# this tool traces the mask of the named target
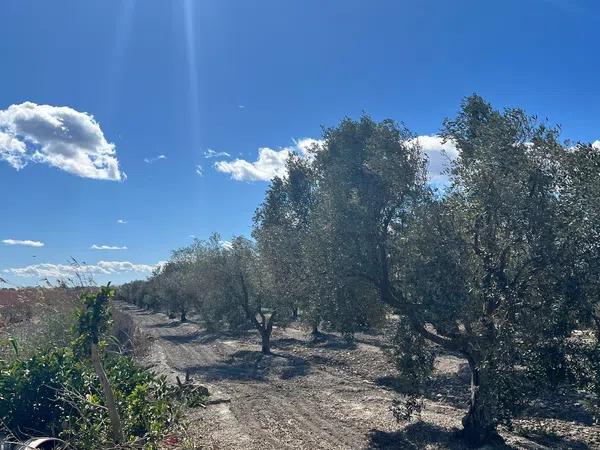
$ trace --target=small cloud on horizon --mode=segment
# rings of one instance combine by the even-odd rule
[[[139,273],[149,273],[166,263],[160,260],[157,264],[138,264],[127,261],[99,261],[98,263],[89,265],[85,264],[59,264],[45,263],[32,265],[24,267],[9,268],[3,270],[4,273],[11,274],[20,277],[27,277],[50,278],[63,279],[78,276],[79,274],[96,275],[110,275],[121,274],[130,272]]]
[[[40,247],[42,247],[46,244],[40,241],[27,240],[7,239],[2,240],[2,241],[5,245],[16,246]]]
[[[128,223],[127,220],[123,219],[118,219],[117,222],[119,224],[126,224]]]
[[[94,244],[89,248],[92,250],[127,250],[127,246],[119,246],[101,245]]]

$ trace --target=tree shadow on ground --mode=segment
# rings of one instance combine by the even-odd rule
[[[348,340],[343,337],[330,333],[321,332],[306,344],[310,347],[326,349],[331,350],[353,350],[357,348],[356,342]]]
[[[175,321],[171,322],[159,323],[147,325],[148,328],[175,328],[181,325],[181,322]]]
[[[449,430],[427,422],[418,422],[407,425],[402,431],[392,432],[386,432],[378,430],[371,430],[369,434],[369,441],[367,449],[378,450],[419,450],[435,446],[434,448],[442,448],[450,450],[463,450],[467,449],[460,435],[460,431],[456,429]],[[495,446],[487,446],[486,449],[509,450],[516,450],[515,448],[504,444],[499,444]]]
[[[458,409],[467,408],[469,399],[469,384],[467,383],[456,374],[436,374],[424,390],[424,397],[429,400],[437,402],[441,402]],[[376,385],[390,389],[402,394],[407,393],[407,388],[400,377],[392,375],[377,378],[374,380]]]
[[[453,373],[436,373],[425,390],[425,398],[434,401],[441,401],[456,408],[467,408],[469,401],[470,380],[468,382],[465,375]]]
[[[529,418],[550,419],[555,419],[570,422],[580,423],[586,425],[592,425],[594,421],[592,413],[584,407],[585,401],[584,396],[576,391],[574,387],[566,386],[565,387],[545,393],[530,406],[525,410],[522,416]]]
[[[270,375],[276,375],[282,379],[289,379],[306,375],[310,372],[311,366],[309,361],[303,358],[297,356],[284,354],[274,353],[267,355],[257,351],[240,350],[231,355],[229,359],[211,364],[191,366],[187,368],[192,374],[200,375],[208,381],[215,380],[225,379],[245,381],[263,381]]]
[[[196,342],[200,336],[200,332],[194,332],[189,334],[180,334],[160,335],[160,339],[173,343],[178,344],[183,344],[187,343]]]
[[[416,422],[405,427],[403,430],[395,432],[386,432],[378,430],[371,430],[369,434],[369,442],[367,448],[375,450],[391,450],[395,449],[412,450],[420,450],[432,444],[451,450],[464,450],[465,447],[461,440],[456,430],[448,430],[429,423],[421,422]]]
[[[248,332],[242,335],[238,332],[218,331],[220,332],[199,331],[195,331],[191,333],[185,334],[162,335],[161,338],[170,342],[178,344],[191,343],[202,345],[210,344],[219,340],[234,339],[246,336],[247,338]],[[174,328],[173,326],[168,328]]]
[[[519,435],[531,441],[531,443],[520,443],[520,448],[527,450],[536,450],[540,448],[554,448],[574,450],[585,450],[592,449],[587,444],[580,440],[562,436],[551,432],[547,432],[539,430],[532,430],[520,429],[518,432]]]
[[[300,346],[304,346],[306,345],[306,341],[294,338],[277,338],[275,339],[271,339],[271,343],[272,347],[281,348],[286,348]]]

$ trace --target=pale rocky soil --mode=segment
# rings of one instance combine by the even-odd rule
[[[207,333],[194,323],[182,324],[163,315],[150,313],[125,304],[118,304],[119,308],[131,316],[150,343],[145,362],[171,379],[186,372],[210,389],[212,404],[189,411],[187,432],[198,448],[246,450],[262,449],[464,449],[456,435],[468,396],[468,374],[463,360],[450,354],[438,357],[436,376],[431,386],[420,423],[397,424],[390,410],[391,401],[399,395],[393,388],[394,370],[383,352],[387,341],[384,335],[357,335],[356,345],[349,345],[339,336],[331,334],[318,344],[311,343],[306,332],[296,327],[274,330],[272,340],[273,356],[260,355],[258,335],[252,334]],[[600,426],[592,426],[592,420],[572,393],[556,393],[551,399],[542,401],[523,418],[515,421],[515,431],[501,430],[507,449],[600,449]]]

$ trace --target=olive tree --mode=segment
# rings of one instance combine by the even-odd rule
[[[186,322],[188,314],[196,303],[197,290],[192,282],[194,265],[191,255],[184,249],[174,251],[172,258],[162,267],[157,275],[152,280],[162,300],[162,304],[167,310],[169,314],[178,314],[181,322]]]
[[[207,309],[212,308],[214,317],[219,315],[231,324],[236,324],[242,319],[245,323],[250,323],[259,333],[261,337],[261,349],[264,354],[270,354],[270,340],[275,320],[283,320],[289,317],[289,312],[284,311],[285,304],[280,301],[273,288],[273,283],[263,265],[254,243],[243,237],[237,237],[232,240],[231,245],[223,246],[219,237],[215,234],[207,244],[207,250],[201,270],[205,270],[210,283],[209,287],[210,295],[207,299]]]
[[[600,338],[600,154],[600,149],[599,145],[579,144],[565,155],[561,169],[562,181],[559,195],[561,216],[564,235],[564,264],[569,266],[575,278],[579,280],[577,288],[582,290],[582,296],[587,302],[586,316],[595,326],[596,333]]]
[[[390,257],[388,241],[402,230],[412,207],[420,201],[425,187],[425,161],[420,157],[418,148],[407,129],[390,120],[377,123],[367,116],[357,121],[344,119],[338,127],[325,130],[321,148],[314,155],[313,169],[315,174],[316,201],[311,221],[311,233],[307,253],[320,288],[318,292],[322,308],[341,330],[349,332],[380,323],[385,314],[384,306],[390,302],[380,302],[385,288],[383,281],[390,279],[385,275],[389,270]]]
[[[264,201],[257,210],[254,219],[253,235],[256,240],[261,259],[272,280],[274,289],[280,298],[281,303],[290,309],[293,319],[297,319],[300,308],[302,312],[302,319],[311,324],[315,334],[320,320],[318,304],[315,300],[314,287],[318,284],[311,277],[311,269],[315,269],[308,262],[315,263],[307,257],[308,243],[311,237],[311,216],[315,199],[313,174],[310,161],[293,154],[286,163],[286,176],[275,178],[268,189]]]
[[[563,272],[568,279],[571,295],[579,299],[580,305],[579,326],[585,329],[590,325],[595,334],[594,339],[585,339],[571,340],[569,347],[569,372],[580,387],[595,394],[594,401],[596,420],[600,420],[600,149],[599,145],[579,144],[566,154],[561,172],[563,178],[559,195],[563,237],[562,241],[564,250],[561,256],[561,264]]]
[[[358,121],[344,119],[339,126],[325,131],[323,148],[315,155],[314,167],[318,199],[312,231],[321,239],[318,246],[330,283],[337,289],[352,289],[360,279],[369,282],[373,290],[353,305],[369,304],[373,296],[402,316],[396,343],[399,368],[410,373],[416,383],[426,379],[432,368],[431,345],[464,355],[472,373],[469,411],[463,420],[465,441],[475,446],[497,437],[496,425],[509,420],[542,382],[559,382],[564,375],[564,341],[571,331],[582,301],[569,290],[569,278],[562,272],[560,262],[566,242],[559,221],[560,165],[566,150],[558,141],[557,131],[540,124],[519,110],[496,111],[479,96],[466,98],[456,119],[445,121],[443,137],[455,145],[459,153],[451,172],[451,186],[436,195],[426,186],[426,159],[413,135],[390,120],[377,123],[365,116]]]
[[[464,438],[475,447],[497,438],[496,425],[508,422],[543,384],[560,382],[565,376],[565,342],[572,330],[580,299],[570,294],[568,283],[559,263],[563,250],[558,209],[560,185],[559,168],[566,149],[558,142],[557,131],[540,124],[520,110],[496,111],[480,97],[474,96],[465,100],[457,118],[445,122],[443,136],[455,144],[460,153],[451,170],[451,185],[441,199],[432,199],[417,210],[411,227],[399,243],[406,254],[397,277],[392,275],[386,295],[391,304],[396,304],[411,325],[410,331],[448,350],[459,352],[467,359],[471,372],[471,392],[468,414],[463,418]]]

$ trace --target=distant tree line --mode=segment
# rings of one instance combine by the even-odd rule
[[[517,109],[496,110],[479,96],[466,97],[456,118],[446,120],[439,135],[456,146],[459,156],[448,165],[449,184],[436,189],[427,180],[427,159],[413,133],[390,119],[378,122],[366,115],[358,120],[345,119],[336,127],[325,130],[321,141],[313,146],[308,156],[290,155],[285,176],[274,178],[254,218],[253,241],[239,236],[226,246],[217,235],[174,252],[171,260],[148,280],[131,282],[119,288],[120,297],[150,309],[163,309],[185,321],[190,310],[198,312],[210,327],[254,325],[262,337],[262,351],[268,353],[272,325],[300,318],[317,334],[322,323],[347,334],[380,326],[391,312],[399,316],[393,352],[397,368],[411,386],[408,394],[418,396],[432,373],[435,353],[441,349],[463,355],[471,370],[470,407],[463,421],[465,441],[475,446],[497,439],[496,425],[507,424],[541,389],[572,382],[599,398],[600,388],[600,148],[584,143],[569,144],[559,141],[559,131]]]

